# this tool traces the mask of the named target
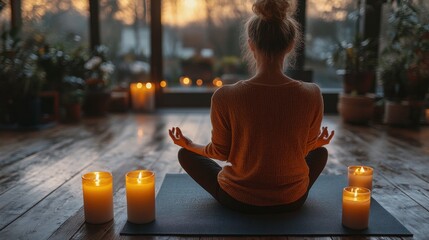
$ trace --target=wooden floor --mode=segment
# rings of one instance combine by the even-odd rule
[[[158,189],[166,173],[182,171],[177,161],[176,155],[178,148],[168,139],[167,128],[179,125],[187,135],[198,142],[207,143],[210,137],[210,122],[208,110],[189,111],[179,110],[164,110],[154,114],[133,114],[113,115],[100,119],[84,119],[79,124],[71,125],[60,124],[50,129],[28,132],[0,132],[0,239],[114,239],[131,238],[118,235],[126,220],[126,210],[124,180],[125,173],[134,169],[148,168],[156,172]],[[414,234],[414,239],[429,239],[429,127],[423,127],[419,130],[400,129],[377,125],[366,127],[343,124],[337,116],[326,116],[323,123],[336,131],[336,135],[329,147],[329,162],[323,174],[346,174],[347,165],[362,164],[373,166],[375,170],[373,197]],[[107,170],[112,172],[114,177],[114,221],[101,225],[89,225],[84,223],[81,177],[83,173],[95,170]],[[320,239],[342,239],[337,237],[319,238]],[[166,237],[145,237],[149,239]],[[377,239],[393,239],[391,238],[373,238]]]

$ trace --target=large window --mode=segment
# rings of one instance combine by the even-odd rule
[[[162,0],[162,17],[164,40],[163,46],[164,62],[164,78],[168,89],[184,89],[188,91],[201,89],[210,90],[225,83],[232,83],[247,77],[248,73],[246,65],[242,62],[240,36],[244,20],[250,15],[252,2],[247,0]]]
[[[100,0],[100,18],[101,42],[108,47],[110,58],[116,66],[116,81],[125,85],[129,82],[138,81],[148,81],[150,68],[149,62],[150,56],[150,0]]]
[[[9,25],[11,17],[11,11],[10,4],[6,2],[8,1],[2,0],[0,0],[0,29],[7,29],[9,28],[8,24]]]
[[[345,41],[349,42],[352,41],[356,31],[355,27],[357,10],[357,1],[353,0],[307,0],[307,20],[305,41],[306,47],[306,67],[314,71],[313,81],[320,85],[323,88],[339,88],[343,85],[336,73],[336,69],[327,65],[327,60],[336,45],[340,42]]]
[[[41,38],[52,46],[60,46],[63,48],[73,48],[79,45],[88,46],[88,18],[89,14],[88,9],[88,1],[76,0],[22,0],[23,31],[24,38],[31,37]]]

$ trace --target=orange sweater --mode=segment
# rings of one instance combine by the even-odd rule
[[[274,86],[258,84],[245,81],[240,81],[233,85],[227,85],[219,89],[213,94],[211,106],[212,138],[210,143],[205,147],[205,154],[209,157],[229,162],[218,175],[218,181],[222,189],[236,199],[245,203],[260,206],[280,205],[292,202],[298,199],[306,192],[308,185],[308,167],[305,161],[305,157],[313,148],[318,136],[323,115],[323,99],[319,88],[315,84],[296,81]]]

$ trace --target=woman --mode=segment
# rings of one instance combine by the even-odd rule
[[[327,150],[321,146],[328,144],[334,135],[333,130],[329,136],[327,128],[320,129],[323,113],[323,102],[320,90],[315,84],[294,80],[283,74],[285,58],[291,55],[295,45],[300,42],[298,25],[291,15],[294,11],[293,1],[281,0],[257,0],[253,6],[254,16],[245,24],[248,50],[248,55],[255,63],[256,73],[252,78],[240,81],[232,85],[226,85],[216,91],[212,97],[211,110],[212,134],[211,142],[205,146],[194,143],[181,132],[180,128],[174,127],[168,131],[174,143],[182,147],[178,154],[179,161],[185,171],[220,203],[235,210],[250,213],[263,213],[287,211],[297,209],[305,202],[309,190],[325,166],[327,159]],[[230,163],[222,168],[210,158],[226,161]]]

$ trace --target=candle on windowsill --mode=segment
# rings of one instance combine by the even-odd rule
[[[107,172],[91,172],[83,175],[82,177],[82,181],[83,197],[84,205],[85,221],[89,223],[96,224],[100,224],[105,223],[113,219],[113,184],[112,177],[111,173]]]
[[[137,170],[126,173],[126,189],[127,207],[128,221],[134,223],[139,224],[143,224],[151,222],[155,220],[155,176],[154,172],[147,170]]]
[[[359,187],[367,188],[372,191],[373,168],[366,166],[349,166],[348,169],[348,186]]]
[[[190,87],[192,84],[192,80],[188,77],[181,77],[179,80],[181,86],[184,87]]]
[[[369,223],[370,205],[371,192],[368,188],[352,187],[347,187],[343,189],[342,208],[342,223],[345,227],[356,230],[362,230],[368,228]]]
[[[138,82],[140,83],[131,83],[130,86],[130,90],[133,110],[140,111],[153,111],[155,106],[154,101],[155,89],[152,83],[148,82],[146,83],[142,83]]]

